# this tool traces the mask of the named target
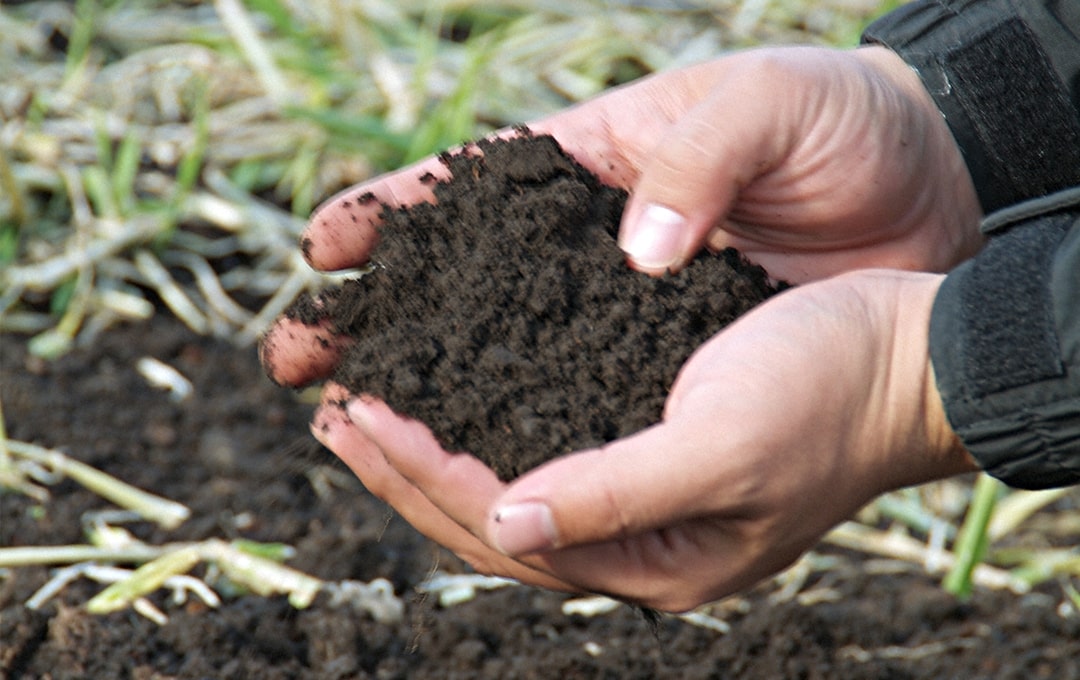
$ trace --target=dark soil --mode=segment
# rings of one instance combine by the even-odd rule
[[[382,678],[762,678],[1080,678],[1080,616],[1059,614],[1062,593],[1056,588],[1023,597],[979,590],[969,604],[960,604],[915,569],[896,569],[833,550],[834,565],[806,580],[814,604],[800,603],[768,583],[713,610],[732,626],[726,635],[667,616],[652,624],[627,605],[592,618],[562,613],[566,595],[517,586],[479,594],[469,602],[444,608],[418,588],[435,568],[454,573],[467,570],[456,558],[421,537],[361,487],[329,453],[316,448],[306,428],[312,407],[264,378],[254,352],[193,335],[162,312],[150,323],[111,331],[90,347],[48,364],[27,355],[24,338],[4,336],[0,358],[0,394],[10,437],[58,448],[119,478],[190,506],[193,518],[171,533],[143,523],[127,527],[140,539],[156,544],[218,537],[289,543],[297,548],[291,566],[326,580],[386,578],[406,605],[403,621],[389,624],[320,596],[310,608],[296,611],[284,598],[228,593],[220,609],[152,597],[170,618],[162,627],[130,611],[91,617],[80,606],[103,586],[80,580],[36,612],[23,604],[50,576],[43,566],[0,571],[0,678]],[[506,181],[490,170],[501,150],[484,146],[484,157],[446,159],[473,192],[457,200],[440,188],[439,208],[390,213],[374,272],[337,294],[333,317],[359,341],[341,378],[432,424],[448,446],[482,453],[520,442],[554,454],[620,436],[657,420],[664,394],[686,354],[717,328],[771,292],[763,274],[731,253],[701,258],[682,274],[657,280],[628,272],[612,239],[613,220],[626,196],[598,185],[542,139],[527,142],[547,150],[548,166],[511,167],[509,179],[528,187],[555,186],[563,211],[547,217],[525,190],[503,197]],[[0,495],[0,546],[80,544],[85,513],[105,508],[105,502],[70,482],[61,482],[45,506],[21,495]],[[169,363],[193,381],[194,397],[179,403],[147,384],[134,367],[143,355]],[[495,196],[514,207],[516,218],[489,216],[489,230],[462,230],[456,212],[483,208]],[[538,461],[519,458],[501,468],[508,478]]]
[[[48,365],[27,357],[24,337],[0,336],[0,393],[11,437],[66,449],[71,455],[126,480],[191,506],[194,517],[172,533],[141,524],[129,528],[147,541],[238,537],[292,543],[298,550],[293,566],[328,580],[389,578],[406,604],[406,618],[398,624],[379,624],[363,613],[334,608],[320,598],[311,608],[297,612],[282,597],[231,596],[216,610],[154,598],[171,619],[160,627],[129,611],[96,618],[79,607],[102,586],[78,581],[38,612],[22,605],[49,577],[45,568],[19,568],[0,575],[0,678],[38,678],[403,678],[804,678],[809,679],[880,678],[1080,678],[1080,618],[1057,613],[1063,596],[1056,586],[1025,597],[979,590],[969,604],[958,604],[931,579],[916,572],[882,571],[882,562],[832,552],[839,564],[809,580],[805,588],[833,594],[812,604],[771,601],[778,588],[767,584],[716,612],[733,626],[726,636],[667,617],[654,630],[627,606],[593,619],[561,613],[568,596],[521,587],[483,593],[465,604],[443,609],[415,589],[436,565],[448,571],[461,569],[457,560],[428,543],[357,485],[337,485],[317,494],[307,472],[341,469],[325,451],[305,456],[311,407],[267,381],[252,352],[194,336],[161,313],[151,323],[110,332],[92,347]],[[81,516],[107,504],[67,481],[53,488],[54,499],[43,507],[22,495],[0,495],[0,546],[81,543]],[[180,404],[147,385],[133,367],[141,356],[153,356],[175,366],[195,383],[195,397]]]
[[[744,262],[734,250],[700,256],[678,274],[655,278],[630,270],[615,240],[627,192],[606,186],[562,151],[553,138],[522,133],[511,140],[480,142],[466,152],[442,157],[453,178],[434,187],[436,203],[385,210],[370,273],[322,296],[318,306],[303,298],[290,314],[313,322],[328,318],[339,333],[356,338],[334,377],[352,391],[380,396],[392,407],[429,425],[447,450],[472,452],[493,467],[502,479],[510,479],[553,457],[627,436],[659,421],[666,395],[679,369],[693,351],[731,321],[776,291],[762,268]]]

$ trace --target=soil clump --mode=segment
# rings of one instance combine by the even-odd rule
[[[501,479],[511,479],[551,458],[629,435],[661,420],[662,406],[681,365],[697,347],[740,315],[778,291],[763,269],[747,262],[735,250],[702,254],[680,272],[656,278],[631,270],[615,240],[627,192],[607,186],[564,152],[553,138],[522,132],[511,140],[483,141],[442,158],[452,177],[433,186],[436,201],[398,209],[384,208],[370,273],[321,295],[318,304],[302,299],[289,314],[313,322],[330,321],[335,331],[355,339],[333,378],[354,392],[377,395],[397,411],[426,423],[447,450],[472,452],[494,468]]]

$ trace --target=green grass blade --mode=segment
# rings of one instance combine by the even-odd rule
[[[981,474],[976,480],[970,505],[954,549],[956,560],[943,582],[944,589],[963,600],[971,596],[972,589],[972,574],[975,568],[983,559],[989,542],[987,531],[999,495],[1003,487],[1000,482],[986,474]]]
[[[134,571],[130,577],[111,585],[87,602],[86,609],[93,614],[101,614],[108,613],[129,607],[134,601],[151,593],[158,589],[171,577],[186,574],[200,561],[201,557],[198,547],[191,546],[167,553],[143,565]]]

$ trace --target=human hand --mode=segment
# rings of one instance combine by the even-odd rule
[[[915,73],[896,55],[880,46],[843,51],[795,46],[746,51],[680,70],[657,74],[530,125],[534,132],[552,134],[568,152],[607,183],[632,189],[621,229],[620,243],[629,253],[632,266],[651,274],[681,267],[702,246],[734,246],[776,278],[799,283],[858,268],[875,266],[941,272],[972,255],[982,245],[977,227],[980,211],[973,185],[951,133]],[[430,186],[419,180],[426,172],[444,178],[447,170],[434,158],[346,190],[323,205],[313,217],[302,241],[305,256],[316,269],[334,270],[364,265],[375,243],[380,202],[397,207],[433,199]],[[263,359],[271,376],[282,384],[297,385],[324,378],[336,363],[338,339],[295,322],[280,320],[263,343]],[[661,234],[649,233],[646,216],[652,217]]]
[[[887,285],[879,273],[877,283],[861,291],[849,276],[805,286],[777,297],[706,345],[686,366],[660,425],[596,451],[567,456],[506,487],[472,457],[444,454],[420,423],[400,420],[382,403],[351,402],[352,422],[338,405],[350,396],[330,385],[312,429],[374,490],[421,530],[483,570],[555,588],[608,592],[661,609],[682,609],[744,587],[788,563],[834,523],[883,490],[970,468],[934,398],[913,396],[929,389],[925,323],[905,326],[902,343],[879,321],[893,308],[898,324],[914,312],[897,291],[920,288],[921,314],[927,315],[935,283]],[[753,51],[647,79],[529,126],[536,132],[552,134],[576,159],[609,183],[633,188],[619,239],[636,268],[652,273],[681,266],[702,244],[737,247],[777,277],[800,283],[867,266],[944,270],[979,249],[977,199],[956,145],[917,77],[896,56],[880,47],[841,52],[811,48]],[[441,163],[430,160],[344,192],[319,209],[304,236],[304,252],[315,268],[332,270],[364,264],[374,244],[379,204],[406,205],[432,198],[422,174],[446,175]],[[323,330],[281,320],[263,342],[263,362],[274,379],[293,386],[326,377],[337,359],[336,341]],[[648,205],[660,205],[685,217],[683,225],[668,223],[667,238],[638,238]],[[923,353],[903,373],[895,360],[871,366],[875,353],[901,349]],[[550,524],[518,509],[549,498]],[[679,450],[685,466],[658,465],[656,450]],[[557,549],[525,554],[541,546],[545,526],[556,533]],[[891,410],[902,381],[907,386],[905,412]],[[876,314],[862,317],[874,290]],[[610,458],[620,467],[614,475],[602,464]],[[869,390],[892,391],[867,402]]]
[[[632,437],[556,459],[506,485],[473,456],[443,452],[424,424],[396,416],[383,402],[351,397],[338,387],[330,386],[313,423],[314,434],[353,469],[368,489],[391,504],[409,522],[483,571],[553,588],[605,593],[661,610],[682,611],[740,590],[783,568],[871,498],[885,491],[976,469],[946,421],[930,368],[927,343],[930,310],[942,276],[872,269],[798,287],[768,300],[709,341],[686,363],[668,398],[662,422]]]
[[[852,269],[879,266],[942,272],[973,253],[981,243],[976,228],[980,213],[974,187],[950,131],[916,74],[895,54],[881,46],[842,51],[805,46],[751,50],[647,78],[529,125],[534,132],[552,134],[572,156],[608,183],[633,190],[619,239],[640,269],[656,273],[685,264],[703,244],[736,247],[779,279],[801,282]],[[356,200],[369,191],[390,205],[406,205],[431,198],[431,190],[417,179],[426,172],[445,177],[445,169],[433,158],[351,189],[326,203],[315,215],[305,236],[308,257],[318,269],[341,269],[366,261],[375,233],[367,227],[377,217],[379,205]],[[660,206],[680,214],[685,221],[664,238],[639,238],[649,206]]]

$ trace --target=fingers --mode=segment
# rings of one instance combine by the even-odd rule
[[[312,421],[312,432],[317,439],[333,451],[350,467],[370,492],[388,503],[417,530],[454,552],[482,573],[497,574],[557,590],[575,590],[567,583],[496,553],[439,509],[407,479],[389,465],[381,449],[352,422],[346,410],[346,402],[356,398],[338,384],[331,383],[324,389],[322,403]],[[366,401],[385,409],[384,415],[397,419],[381,402]]]
[[[469,528],[505,554],[520,555],[598,540],[614,540],[654,526],[657,519],[672,519],[692,510],[685,487],[700,477],[684,475],[681,466],[659,465],[655,447],[669,443],[674,433],[656,428],[601,449],[560,458],[557,464],[538,469],[510,487],[498,480],[495,473],[472,455],[445,453],[424,424],[396,417],[384,403],[361,399],[351,402],[347,411],[354,422],[382,448],[393,468],[423,491],[431,502],[459,524]]]
[[[301,239],[301,248],[308,262],[318,270],[331,271],[363,266],[377,241],[377,228],[384,205],[395,208],[433,200],[432,185],[435,180],[447,178],[447,171],[437,158],[432,157],[411,166],[382,176],[375,180],[352,187],[334,196],[316,209]]]
[[[487,518],[485,541],[502,551],[588,591],[605,593],[665,611],[684,611],[749,586],[794,559],[798,552],[793,546],[770,544],[762,539],[772,524],[764,519],[754,491],[764,485],[759,474],[730,456],[733,449],[710,437],[711,444],[697,443],[704,426],[698,425],[664,423],[606,447],[561,458],[522,477],[496,500]]]
[[[678,426],[661,424],[602,448],[566,456],[524,475],[491,503],[492,510],[485,519],[487,536],[491,544],[506,554],[521,555],[602,541],[617,541],[661,527],[674,525],[697,512],[706,489],[704,475],[686,474],[691,469],[717,469],[721,462],[707,460],[717,457],[714,441],[712,449],[695,446],[693,432],[680,433]],[[679,442],[678,460],[666,458],[663,452],[670,451],[675,440]]]
[[[435,200],[433,189],[435,183],[449,178],[449,171],[436,156],[348,189],[329,199],[314,212],[301,239],[301,248],[308,262],[318,270],[331,271],[363,266],[377,243],[377,229],[385,206],[397,208]],[[568,153],[607,183],[617,186],[628,186],[631,180],[622,163],[608,160],[618,155],[609,139],[601,134],[606,126],[606,116],[601,112],[590,116],[591,107],[587,105],[581,109],[571,109],[541,121],[531,128],[535,134],[552,134]],[[509,128],[491,134],[492,138],[505,138],[519,134],[515,129]]]
[[[715,64],[703,64],[656,75],[617,89],[528,125],[532,133],[552,135],[567,153],[607,184],[628,189],[635,183],[644,160],[657,146],[658,134],[703,96],[719,69]],[[435,156],[417,164],[351,188],[330,199],[315,212],[301,241],[307,260],[318,270],[335,270],[359,266],[365,263],[374,245],[382,203],[396,208],[434,199],[430,180],[448,178],[447,170]],[[491,137],[508,137],[518,133],[511,128],[498,131]]]
[[[260,341],[258,350],[261,363],[268,376],[277,384],[288,387],[300,387],[329,377],[349,340],[335,334],[324,324],[310,325],[299,320],[279,317]]]
[[[710,232],[724,221],[740,191],[779,162],[788,148],[793,131],[782,119],[785,110],[776,97],[764,96],[765,87],[785,87],[779,75],[766,85],[768,71],[760,67],[761,59],[750,54],[731,58],[730,67],[709,93],[660,134],[640,173],[623,218],[619,241],[635,269],[656,275],[668,270],[678,270],[701,248]],[[744,62],[754,68],[739,68]]]
[[[498,479],[493,471],[472,455],[447,453],[440,446],[427,427],[420,422],[396,416],[384,402],[362,397],[352,401],[347,408],[349,416],[372,440],[378,443],[397,471],[414,485],[424,490],[429,500],[460,524],[470,528],[481,525],[492,500],[502,492],[504,485]]]
[[[644,433],[634,445],[616,444],[606,449],[565,457],[525,478],[540,474],[546,484],[530,485],[537,495],[517,493],[517,500],[503,501],[506,488],[484,464],[468,454],[443,452],[424,425],[395,416],[383,403],[358,398],[348,405],[349,417],[382,449],[389,467],[409,482],[413,508],[403,504],[406,494],[396,495],[391,503],[425,533],[462,555],[462,550],[472,551],[467,559],[475,565],[478,556],[496,567],[499,573],[521,573],[524,569],[529,583],[539,584],[557,581],[562,589],[604,592],[626,598],[663,604],[666,609],[688,608],[691,600],[701,601],[701,593],[676,586],[690,562],[702,564],[700,530],[656,530],[657,523],[694,512],[696,490],[687,491],[685,468],[668,465],[670,472],[657,476],[655,452],[663,437]],[[470,538],[452,546],[446,541],[464,530]],[[433,515],[454,525],[432,527]],[[424,498],[414,498],[418,489]]]

